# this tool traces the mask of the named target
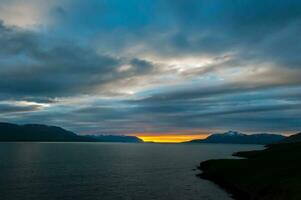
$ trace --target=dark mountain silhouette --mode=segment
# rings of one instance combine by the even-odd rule
[[[84,136],[78,135],[72,132],[59,127],[36,124],[19,125],[8,123],[0,123],[0,141],[4,142],[25,141],[29,141],[52,142],[133,142],[142,142],[140,139],[133,136]]]
[[[205,139],[201,139],[189,141],[188,143],[216,143],[235,144],[270,144],[279,142],[285,139],[286,137],[282,135],[274,134],[269,134],[265,133],[248,135],[234,131],[227,131],[229,132],[213,134],[209,136]]]
[[[86,136],[94,139],[100,140],[104,142],[117,142],[134,143],[141,143],[144,141],[139,138],[134,136],[115,135],[95,135],[91,136]]]
[[[247,159],[229,159],[209,160],[201,163],[200,168],[202,171],[201,177],[212,181],[226,189],[234,195],[235,199],[247,200],[256,199],[256,200],[279,199],[288,200],[301,199],[300,181],[301,179],[301,160],[299,159],[301,150],[301,142],[295,142],[300,140],[300,133],[287,138],[287,142],[268,145],[266,149],[257,151],[241,152],[233,154],[236,156],[242,157]]]
[[[58,141],[62,142],[67,141],[96,141],[94,139],[82,136],[76,135],[75,133],[71,132],[59,127],[36,124],[19,125],[7,123],[0,123],[0,141]]]
[[[280,142],[283,143],[292,143],[301,142],[301,132],[296,134],[295,134],[288,137],[282,141]]]

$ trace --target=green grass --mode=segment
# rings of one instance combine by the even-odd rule
[[[201,163],[200,167],[203,172],[202,177],[213,181],[230,191],[236,199],[273,200],[301,200],[301,162],[300,158],[301,154],[301,143],[297,143],[295,144],[289,144],[275,145],[271,146],[265,150],[260,151],[240,152],[235,155],[247,158],[245,159],[235,159],[211,160]]]

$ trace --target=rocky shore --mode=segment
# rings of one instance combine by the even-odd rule
[[[258,151],[240,152],[233,155],[244,158],[246,159],[230,159],[210,160],[201,163],[199,167],[202,172],[200,177],[214,182],[232,194],[234,199],[241,200],[294,200],[301,199],[301,162],[300,158],[301,152],[301,143],[293,143],[291,144],[282,144],[272,145],[263,150]]]

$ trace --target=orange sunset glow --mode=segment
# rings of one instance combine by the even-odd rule
[[[143,140],[144,142],[148,142],[165,143],[178,143],[192,140],[197,139],[203,139],[207,137],[208,135],[195,135],[190,134],[186,135],[172,134],[162,134],[158,135],[144,134],[137,134],[136,136]]]

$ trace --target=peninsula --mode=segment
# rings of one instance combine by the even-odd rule
[[[301,177],[301,162],[299,158],[301,150],[301,143],[299,139],[301,135],[300,133],[283,140],[283,141],[277,144],[270,145],[264,150],[234,153],[234,156],[238,156],[245,159],[223,159],[206,161],[201,163],[199,168],[202,170],[201,178],[207,179],[212,181],[229,191],[235,199],[244,200],[294,200],[301,199],[300,183]]]

